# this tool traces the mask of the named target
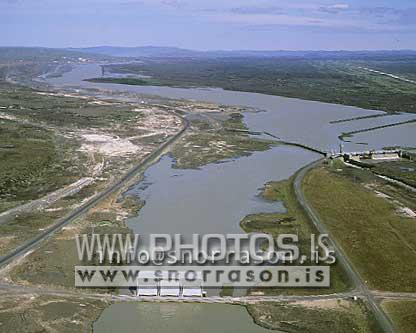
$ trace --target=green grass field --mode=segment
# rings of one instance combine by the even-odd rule
[[[109,128],[114,127],[119,123],[128,122],[138,116],[137,113],[128,112],[131,108],[123,104],[101,105],[91,103],[91,100],[70,97],[46,95],[42,94],[32,89],[8,84],[0,82],[0,103],[1,111],[14,116],[24,118],[37,123],[44,123],[50,125],[61,127],[78,128]]]
[[[374,171],[390,177],[401,181],[411,186],[416,187],[416,163],[413,161],[403,160],[398,161],[392,161],[373,164],[376,166],[372,169]]]
[[[3,332],[91,332],[94,320],[96,320],[108,304],[106,300],[94,300],[79,296],[55,296],[30,294],[31,295],[14,295],[13,298],[9,297],[2,297],[0,301],[0,321]]]
[[[197,168],[210,163],[215,163],[226,159],[249,155],[256,151],[264,151],[270,149],[274,142],[254,138],[245,133],[233,132],[226,130],[227,128],[240,129],[246,129],[244,124],[242,115],[238,113],[231,113],[228,118],[220,122],[220,128],[215,129],[209,122],[201,119],[191,120],[192,133],[182,138],[180,142],[174,146],[172,153],[175,160],[175,168]]]
[[[0,120],[0,211],[9,208],[24,201],[36,199],[63,186],[79,179],[84,174],[84,167],[82,163],[82,156],[74,152],[78,147],[76,141],[65,140],[61,137],[56,136],[54,132],[38,127],[7,120]]]
[[[411,333],[415,332],[416,322],[416,300],[391,300],[389,301],[383,301],[382,306],[388,314],[392,320],[398,332],[403,333]]]
[[[146,59],[141,63],[113,65],[107,67],[107,71],[124,74],[139,74],[151,77],[150,79],[142,79],[128,83],[124,81],[119,83],[146,85],[160,85],[186,87],[204,86],[213,87],[219,87],[230,90],[254,92],[356,106],[368,109],[384,110],[390,112],[416,112],[416,92],[415,85],[380,75],[368,72],[358,67],[364,67],[391,70],[393,74],[398,73],[405,77],[413,78],[416,59],[412,58],[406,59],[372,60],[360,61],[352,59],[336,60],[323,60],[295,58],[227,58],[205,59],[160,59],[154,60]],[[115,84],[117,79],[111,79]]]
[[[416,226],[414,219],[401,216],[396,212],[397,208],[393,202],[379,196],[371,189],[363,185],[375,183],[375,177],[367,171],[354,169],[354,171],[335,171],[342,170],[338,168],[321,167],[311,171],[304,180],[303,187],[308,201],[328,228],[330,232],[337,240],[367,283],[370,288],[379,290],[416,292],[416,283],[414,279],[416,273]]]
[[[380,332],[374,319],[364,303],[360,301],[352,303],[353,302],[332,300],[324,302],[304,302],[307,304],[283,303],[262,303],[246,306],[256,323],[264,327],[281,332],[295,333],[302,332],[314,333],[329,332],[345,333],[356,332]]]
[[[293,178],[277,182],[270,182],[266,184],[261,194],[265,200],[276,201],[282,201],[288,213],[261,213],[247,216],[241,221],[240,225],[245,232],[259,232],[271,234],[274,238],[282,234],[296,234],[299,238],[299,246],[301,253],[310,256],[311,242],[311,234],[317,234],[315,229],[297,201],[293,188]],[[345,276],[341,267],[336,264],[331,266],[331,284],[330,288],[323,288],[319,289],[313,288],[278,288],[268,289],[269,288],[258,289],[267,294],[310,294],[329,293],[345,291],[349,288],[349,283]]]
[[[88,82],[103,83],[124,84],[130,85],[155,86],[160,84],[156,81],[140,79],[136,78],[124,78],[104,77],[94,78],[84,80]]]

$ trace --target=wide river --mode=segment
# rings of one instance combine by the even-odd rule
[[[172,168],[172,159],[167,155],[146,171],[144,180],[132,187],[130,191],[145,199],[146,203],[139,215],[128,220],[129,227],[140,234],[153,233],[240,233],[239,221],[249,213],[281,211],[285,209],[281,203],[269,203],[258,198],[259,189],[268,181],[287,179],[297,170],[320,156],[311,152],[288,146],[277,146],[265,152],[257,152],[252,155],[205,166],[198,170],[180,170]],[[416,115],[409,114],[391,115],[333,124],[334,120],[381,114],[383,112],[366,110],[358,108],[261,94],[210,89],[134,86],[84,82],[83,79],[101,76],[100,66],[93,64],[77,66],[71,71],[58,78],[48,79],[49,83],[59,87],[69,86],[156,95],[168,98],[195,100],[220,104],[245,106],[265,111],[255,113],[251,112],[245,113],[245,121],[250,130],[267,131],[285,140],[299,142],[327,151],[340,149],[338,136],[342,133],[413,119]],[[112,305],[105,310],[94,326],[95,332],[111,332],[118,330],[125,332],[159,332],[163,330],[171,332],[263,332],[267,330],[255,325],[245,308],[231,305],[209,304],[158,304],[128,303]],[[359,151],[397,145],[414,147],[416,140],[416,123],[359,133],[347,139],[352,141],[343,143],[345,151]]]

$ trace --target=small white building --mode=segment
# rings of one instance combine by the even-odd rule
[[[182,296],[187,297],[203,297],[203,293],[202,282],[201,280],[195,280],[197,281],[193,282],[182,281]]]
[[[168,296],[179,297],[180,295],[181,285],[180,287],[180,282],[176,280],[161,280],[159,284],[160,290],[159,292],[160,296]]]
[[[146,278],[139,278],[137,281],[137,296],[158,296],[158,292],[159,288],[158,283],[152,280],[150,280]]]
[[[206,294],[203,289],[203,281],[201,272],[197,272],[192,275],[192,280],[186,278],[185,274],[181,272],[175,276],[170,276],[168,271],[158,271],[157,278],[154,271],[140,271],[137,281],[137,296],[145,296],[190,297],[204,297]]]
[[[190,287],[185,287],[184,285],[182,296],[187,297],[203,297],[202,287],[195,287],[194,288]]]

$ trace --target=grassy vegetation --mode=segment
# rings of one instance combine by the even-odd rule
[[[304,180],[303,188],[309,202],[348,255],[370,288],[381,290],[414,292],[416,288],[414,277],[416,273],[416,226],[414,219],[404,217],[397,213],[398,206],[394,198],[387,200],[374,190],[378,179],[368,171],[348,168],[340,169],[338,165],[331,168],[330,166],[320,167],[310,172]],[[394,188],[390,193],[398,192],[405,196],[402,189]],[[385,191],[391,185],[384,185],[376,189]]]
[[[231,296],[229,297],[233,296],[234,291],[234,287],[230,286],[224,286],[221,288],[220,295],[222,297],[226,297]]]
[[[87,59],[95,61],[110,60],[115,58],[107,56],[92,54],[88,54],[60,49],[52,49],[36,47],[0,47],[0,80],[10,78],[18,82],[30,85],[39,85],[39,82],[32,81],[31,79],[49,72],[56,71],[53,75],[59,75],[59,72],[63,69],[62,65],[68,67],[69,64],[79,63],[79,58]],[[57,72],[56,70],[59,65],[60,68]]]
[[[241,114],[236,113],[232,113],[229,118],[222,122],[219,129],[214,128],[210,123],[205,120],[199,119],[192,120],[191,124],[194,131],[181,139],[175,146],[172,152],[175,162],[175,167],[180,168],[197,168],[204,165],[217,162],[226,159],[249,155],[255,151],[263,151],[269,149],[273,143],[270,141],[256,139],[251,137],[245,133],[238,133],[227,131],[226,128],[246,129]]]
[[[60,211],[44,212],[36,212],[20,215],[9,222],[5,224],[0,225],[0,257],[6,254],[11,250],[21,245],[26,241],[36,236],[40,231],[45,229],[52,225],[56,220],[64,215],[69,210],[58,210]]]
[[[75,181],[84,176],[87,170],[86,156],[78,152],[79,144],[76,140],[65,137],[62,132],[55,130],[51,125],[71,126],[75,121],[85,126],[91,124],[82,112],[82,108],[86,102],[78,99],[39,95],[31,89],[0,83],[0,174],[0,211],[6,210],[23,202],[40,198],[46,194]],[[72,117],[65,116],[68,112]]]
[[[239,223],[243,230],[247,232],[259,232],[271,234],[274,238],[282,234],[297,234],[299,238],[299,243],[301,254],[309,255],[311,246],[310,238],[312,233],[317,233],[302,208],[298,203],[293,188],[293,178],[277,182],[270,182],[265,185],[261,195],[265,200],[278,201],[282,201],[287,210],[287,213],[264,213],[248,215]],[[326,293],[339,292],[348,289],[349,284],[343,273],[342,268],[334,264],[331,268],[331,287],[327,289],[301,288],[302,289],[281,289],[277,288],[269,289],[256,289],[252,291],[261,291],[267,294],[305,294]],[[308,260],[303,264],[308,264]]]
[[[307,242],[312,229],[308,223],[308,219],[301,208],[298,204],[292,188],[292,179],[276,182],[270,182],[266,184],[261,194],[265,200],[276,201],[282,201],[287,209],[287,213],[273,213],[249,215],[244,218],[240,224],[246,232],[250,232],[262,230],[263,231],[276,235],[280,233],[292,233],[299,234],[301,241]]]
[[[137,212],[140,207],[138,203],[134,203],[132,198],[128,197],[117,200],[119,193],[116,193],[105,200],[95,207],[85,216],[80,218],[59,233],[54,237],[43,242],[39,248],[28,256],[25,262],[13,268],[9,273],[9,278],[16,283],[24,283],[70,288],[74,288],[74,266],[83,264],[83,261],[79,261],[75,238],[76,234],[86,234],[90,233],[103,234],[127,234],[132,231],[125,226],[123,218]],[[86,262],[85,265],[91,265],[91,262]],[[98,290],[98,292],[104,292],[107,290]]]
[[[85,53],[61,49],[57,49],[37,47],[0,47],[0,61],[13,61],[17,60],[26,61],[35,61],[39,62],[46,61],[50,62],[56,60],[72,60],[78,60],[79,57],[94,59],[99,60],[104,60],[112,57],[93,54],[86,55]]]
[[[101,105],[91,103],[91,100],[87,99],[39,94],[38,92],[28,88],[14,86],[0,82],[0,107],[7,107],[1,111],[14,116],[25,118],[37,123],[43,123],[55,126],[74,128],[110,128],[117,127],[117,124],[131,121],[135,119],[139,114],[127,111],[132,110],[128,105],[122,104]]]
[[[357,67],[364,66],[381,68],[385,62],[376,60],[372,61],[342,60],[311,60],[295,58],[227,58],[205,59],[170,59],[164,60],[152,60],[148,59],[142,63],[114,65],[108,67],[110,71],[126,74],[131,73],[151,76],[151,81],[161,85],[180,86],[199,86],[220,87],[230,90],[246,91],[262,93],[357,106],[369,109],[377,109],[392,112],[399,111],[416,112],[416,93],[414,85],[380,75],[370,73]],[[411,57],[394,62],[394,72],[406,73],[415,66],[416,60]]]
[[[416,68],[414,65],[414,61],[408,61],[411,59],[389,59],[391,60],[386,59],[382,60],[381,59],[377,61],[372,60],[362,63],[372,69],[377,70],[383,72],[394,74],[398,76],[410,79],[416,80]]]
[[[224,121],[224,128],[228,129],[247,130],[248,130],[247,126],[244,123],[244,117],[241,113],[235,112],[233,113],[231,113],[228,118]]]
[[[108,103],[89,98],[87,99],[46,94],[27,88],[0,82],[0,212],[43,197],[56,190],[87,176],[91,177],[96,166],[104,160],[101,177],[77,193],[62,199],[50,206],[51,210],[34,211],[30,213],[16,213],[17,217],[0,226],[0,256],[27,241],[47,228],[71,209],[103,188],[113,176],[121,174],[139,160],[142,155],[123,157],[103,156],[99,153],[85,153],[80,150],[83,133],[94,133],[125,137],[142,133],[135,129],[138,119],[142,116],[140,112],[130,112],[136,106],[125,103]],[[126,205],[139,207],[131,201]],[[149,140],[146,147],[154,144]],[[61,254],[65,254],[65,248]]]
[[[78,148],[77,143],[58,136],[52,131],[43,128],[8,120],[0,120],[0,212],[24,201],[36,199],[65,185],[79,179],[85,172],[82,156],[74,151]]]
[[[398,161],[392,161],[380,163],[375,163],[374,166],[373,171],[390,177],[394,179],[399,180],[411,186],[416,187],[416,163],[413,161],[403,160]]]
[[[140,134],[139,130],[135,129],[134,125],[142,116],[140,112],[130,112],[135,107],[127,103],[104,103],[96,100],[62,96],[47,94],[23,87],[0,82],[0,212],[30,200],[37,199],[53,191],[90,174],[88,169],[91,162],[91,156],[79,151],[80,145],[80,132],[75,131],[83,130],[107,132],[112,138],[116,135],[123,138]],[[152,144],[155,139],[150,137],[148,144]],[[98,155],[93,158],[100,160]]]
[[[74,266],[83,264],[78,260],[78,254],[74,235],[70,232],[66,233],[65,232],[52,239],[45,242],[41,245],[40,249],[30,255],[30,260],[23,265],[17,266],[11,273],[12,280],[18,283],[23,282],[38,285],[44,285],[70,288],[74,288]],[[99,214],[94,216],[90,216],[86,222],[91,224],[87,228],[82,227],[78,229],[80,234],[89,233],[93,232],[99,234],[129,233],[131,231],[115,222],[115,216]],[[85,264],[91,265],[91,261]],[[93,219],[96,222],[92,223]]]
[[[231,134],[226,135],[215,133],[202,133],[185,136],[173,149],[173,155],[176,161],[175,167],[183,169],[188,168],[197,168],[206,164],[218,162],[225,159],[233,158],[250,155],[253,151],[263,151],[269,149],[271,145],[269,142],[252,139],[246,136]]]
[[[382,306],[392,320],[398,333],[412,333],[415,331],[416,323],[416,301],[412,300],[392,300],[388,301],[383,301]]]
[[[128,195],[123,198],[122,202],[121,207],[129,213],[129,215],[135,216],[145,204],[145,202],[138,197],[132,195]]]
[[[248,311],[256,323],[269,329],[285,332],[294,332],[298,333],[303,332],[313,333],[330,332],[335,332],[339,333],[344,332],[379,332],[376,322],[363,302],[359,301],[354,303],[343,300],[330,300],[326,301],[317,301],[303,302],[303,304],[289,303],[274,303],[266,302],[247,306]]]
[[[0,301],[0,327],[3,332],[91,332],[93,323],[108,304],[105,300],[92,300],[81,297],[73,296],[67,296],[63,297],[31,294],[22,296],[14,294],[13,298],[2,297]]]
[[[122,84],[131,85],[150,86],[155,86],[160,85],[159,82],[152,80],[147,79],[131,78],[125,78],[105,77],[101,77],[99,78],[93,78],[85,80],[84,81],[100,83],[105,83]]]

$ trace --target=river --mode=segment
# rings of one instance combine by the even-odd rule
[[[259,212],[281,212],[285,210],[282,204],[266,202],[258,198],[259,189],[268,181],[286,179],[302,166],[318,158],[317,154],[294,147],[278,146],[264,152],[257,152],[249,156],[204,166],[198,170],[180,170],[172,168],[172,160],[168,155],[146,170],[144,180],[132,187],[130,192],[138,195],[147,202],[138,216],[128,219],[128,226],[138,233],[240,233],[239,221],[247,214]],[[71,71],[58,78],[48,79],[48,82],[56,86],[71,86],[158,95],[169,98],[195,100],[220,104],[245,106],[264,111],[245,113],[245,121],[250,130],[269,132],[285,140],[303,143],[326,151],[339,149],[340,142],[338,136],[342,133],[416,118],[413,114],[391,115],[333,124],[334,120],[381,114],[381,112],[351,107],[254,93],[227,91],[221,89],[156,87],[123,85],[85,82],[83,79],[101,76],[99,65],[89,64],[77,66]],[[267,330],[255,325],[244,308],[230,305],[188,304],[160,304],[128,303],[112,305],[104,311],[94,327],[95,332],[111,332],[118,330],[125,332],[158,332],[164,329],[171,332],[262,332]],[[353,151],[397,145],[412,146],[416,141],[416,123],[357,134],[349,139],[353,142],[343,142],[344,150]]]
[[[258,113],[247,113],[245,117],[246,124],[252,131],[267,131],[288,141],[294,141],[307,144],[326,151],[338,150],[340,142],[337,137],[344,132],[409,120],[416,119],[416,115],[403,113],[396,115],[389,115],[384,117],[363,119],[350,122],[333,124],[329,122],[341,119],[383,114],[381,111],[367,110],[355,107],[304,100],[255,93],[231,91],[221,89],[201,88],[182,88],[151,86],[138,86],[88,82],[83,80],[89,78],[102,76],[100,66],[95,64],[77,65],[72,71],[60,77],[46,80],[52,84],[58,86],[72,86],[88,88],[97,88],[106,90],[156,95],[168,98],[194,100],[219,104],[244,106],[266,111]],[[361,133],[348,139],[354,142],[343,142],[345,151],[360,151],[370,149],[377,149],[392,145],[411,146],[415,143],[416,123]]]
[[[104,311],[100,319],[94,326],[94,331],[104,333],[122,332],[125,333],[148,332],[156,333],[163,332],[180,333],[189,332],[210,333],[214,332],[229,333],[237,332],[244,333],[263,333],[271,331],[255,324],[245,308],[240,306],[219,304],[180,304],[166,303],[162,304],[150,303],[120,303],[112,306]],[[115,316],[118,320],[113,320]]]

